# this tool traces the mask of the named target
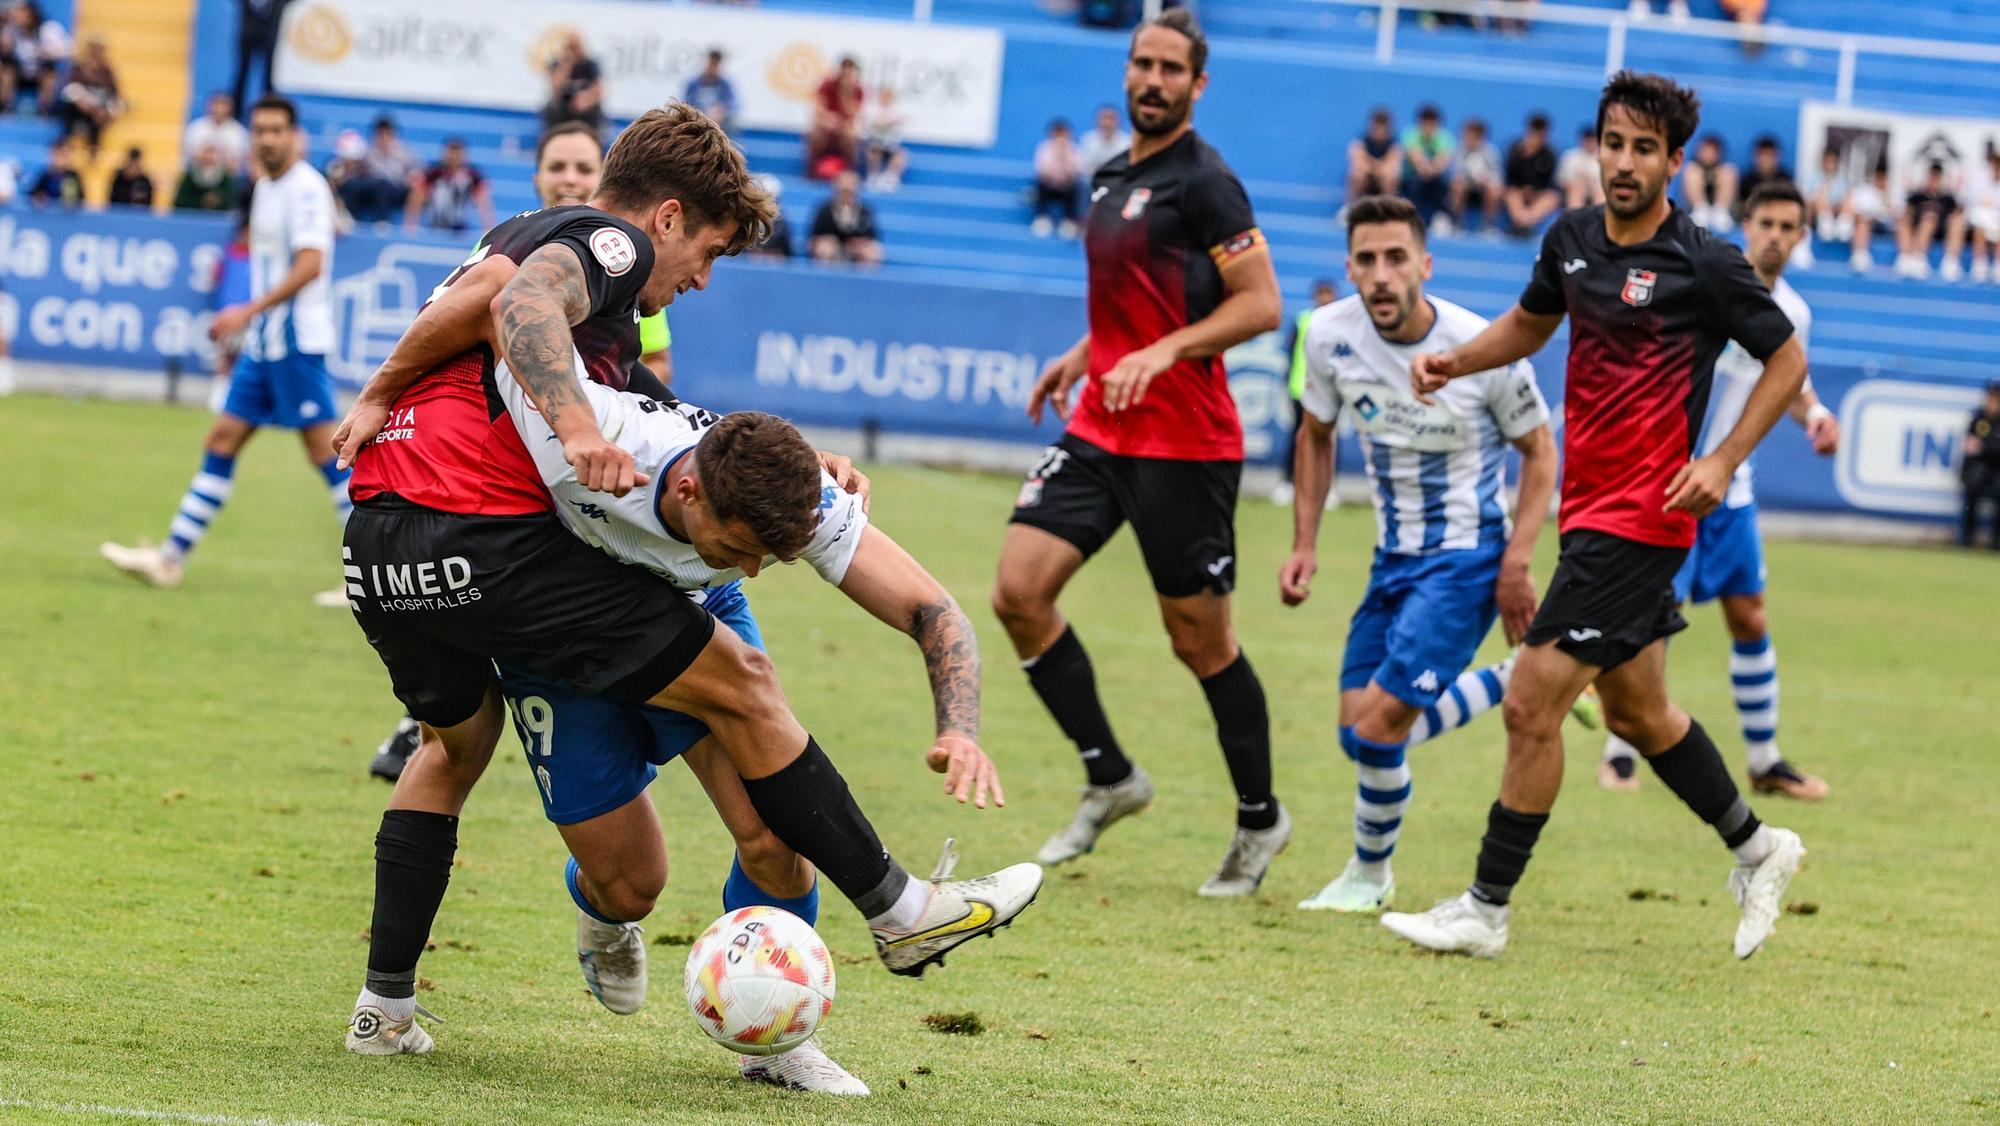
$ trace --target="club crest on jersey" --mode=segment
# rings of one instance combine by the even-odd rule
[[[1123,219],[1129,221],[1137,219],[1141,216],[1152,196],[1151,190],[1147,188],[1135,188],[1128,196],[1121,213]]]
[[[1365,394],[1356,400],[1354,405],[1357,413],[1366,421],[1372,421],[1380,411],[1380,407],[1371,396]]]
[[[630,270],[636,262],[637,255],[633,243],[624,232],[613,227],[604,227],[593,233],[589,240],[590,249],[600,264],[611,277],[621,276]]]
[[[1643,307],[1650,304],[1657,279],[1656,272],[1634,268],[1628,271],[1628,276],[1620,295],[1622,300],[1629,305],[1636,307]]]

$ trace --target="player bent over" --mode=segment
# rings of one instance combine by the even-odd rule
[[[1295,461],[1295,545],[1279,576],[1280,597],[1289,606],[1309,598],[1323,501],[1332,481],[1334,424],[1342,408],[1353,414],[1371,484],[1379,536],[1368,589],[1350,624],[1340,680],[1340,746],[1359,769],[1353,857],[1340,875],[1300,908],[1376,912],[1395,892],[1391,860],[1409,804],[1413,779],[1405,757],[1417,723],[1449,695],[1459,724],[1500,701],[1513,663],[1464,672],[1497,616],[1511,645],[1520,643],[1538,603],[1528,568],[1555,484],[1557,452],[1533,370],[1525,360],[1465,376],[1424,404],[1410,394],[1408,367],[1417,350],[1462,345],[1486,327],[1485,319],[1423,291],[1432,269],[1423,221],[1409,200],[1377,196],[1352,201],[1346,210],[1351,296],[1313,312],[1306,331],[1302,430]],[[1509,444],[1522,453],[1517,522],[1510,535],[1503,494],[1505,458]]]

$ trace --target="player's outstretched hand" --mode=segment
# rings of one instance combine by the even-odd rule
[[[1829,410],[1817,409],[1808,416],[1806,424],[1806,435],[1817,455],[1830,456],[1837,452],[1841,435],[1840,427],[1836,417]]]
[[[610,493],[622,497],[637,486],[646,484],[651,478],[637,471],[631,454],[598,434],[574,436],[562,444],[565,460],[575,469],[577,480],[590,490]]]
[[[1059,419],[1068,420],[1072,388],[1087,375],[1088,354],[1072,350],[1053,360],[1044,368],[1031,391],[1027,407],[1027,414],[1032,423],[1039,425],[1044,405],[1050,406]]]
[[[1734,469],[1712,455],[1697,459],[1682,466],[1668,485],[1666,510],[1686,511],[1699,519],[1714,510],[1724,500]]]
[[[360,450],[377,436],[386,424],[391,412],[392,404],[374,402],[365,396],[357,399],[332,436],[331,443],[338,469],[343,470],[351,467]]]
[[[1176,358],[1174,351],[1155,345],[1127,354],[1099,379],[1104,405],[1108,411],[1119,412],[1142,401],[1151,382],[1171,367]]]
[[[973,740],[961,734],[947,733],[941,735],[926,754],[926,764],[935,772],[944,774],[944,791],[961,803],[971,802],[976,808],[986,809],[989,793],[995,807],[1005,807],[1005,799],[996,767]]]
[[[1538,609],[1537,593],[1529,568],[1524,564],[1516,566],[1503,562],[1495,588],[1496,600],[1507,644],[1511,647],[1520,645],[1533,620]]]
[[[1279,594],[1284,605],[1295,606],[1303,604],[1310,597],[1310,583],[1317,570],[1316,552],[1294,551],[1281,567],[1279,578]]]
[[[233,337],[247,329],[254,315],[249,304],[234,304],[219,310],[212,319],[208,335],[211,340],[219,342]]]
[[[823,468],[843,491],[860,497],[864,513],[869,512],[871,482],[867,476],[855,468],[851,458],[825,451],[817,451],[820,463]]]
[[[1452,366],[1448,353],[1424,353],[1413,357],[1411,365],[1411,381],[1414,397],[1426,405],[1434,403],[1433,394],[1449,382],[1452,375]]]

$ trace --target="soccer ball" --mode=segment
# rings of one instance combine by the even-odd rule
[[[685,966],[684,983],[689,1007],[702,1031],[723,1048],[749,1055],[772,1055],[788,1051],[813,1036],[830,1011],[835,994],[835,974],[828,948],[812,927],[797,916],[772,906],[751,906],[732,911],[714,922],[694,943]]]

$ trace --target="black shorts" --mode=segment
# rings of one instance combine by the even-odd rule
[[[356,618],[390,675],[395,694],[415,718],[435,726],[455,726],[475,714],[495,680],[494,662],[570,686],[583,694],[635,701],[650,699],[687,669],[714,634],[714,619],[682,592],[646,570],[617,562],[566,531],[555,515],[479,516],[444,513],[391,497],[357,504],[346,526],[343,555],[346,588]]]
[[[1558,565],[1539,610],[1523,641],[1530,646],[1554,641],[1558,648],[1584,663],[1608,671],[1628,661],[1653,642],[1678,632],[1688,625],[1678,609],[1673,580],[1688,555],[1688,549],[1650,545],[1588,528],[1562,534]]]
[[[1227,595],[1233,588],[1235,571],[1234,514],[1242,467],[1241,461],[1201,461],[1120,456],[1068,434],[1046,450],[1023,484],[1010,522],[1042,529],[1076,546],[1087,559],[1102,547],[1124,522],[1130,522],[1157,593],[1170,598],[1191,596],[1205,590]]]

